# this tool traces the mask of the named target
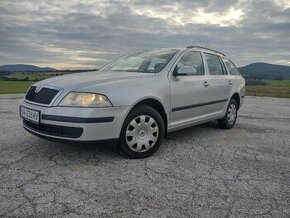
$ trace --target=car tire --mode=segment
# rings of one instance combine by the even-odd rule
[[[165,132],[165,127],[164,122],[160,114],[156,110],[149,106],[142,105],[135,108],[129,113],[124,122],[121,131],[119,139],[118,147],[121,152],[122,153],[131,158],[143,158],[148,157],[152,155],[157,151],[161,144],[164,138]]]
[[[236,122],[238,110],[238,106],[236,101],[233,99],[232,98],[229,102],[225,116],[221,119],[218,120],[218,124],[220,128],[225,129],[229,129],[233,128]]]

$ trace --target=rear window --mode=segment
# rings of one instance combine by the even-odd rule
[[[223,60],[228,70],[231,75],[240,75],[240,74],[237,68],[236,67],[230,60],[223,58]]]

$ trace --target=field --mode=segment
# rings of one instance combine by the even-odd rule
[[[49,72],[44,73],[40,73],[36,72],[38,73],[32,72],[28,73],[14,72],[16,73],[12,73],[7,76],[7,77],[11,79],[11,78],[15,78],[19,80],[24,80],[26,77],[28,81],[36,81],[46,79],[57,75],[60,75],[54,72],[48,73]]]
[[[25,93],[29,86],[30,86],[35,82],[29,81],[0,81],[0,94],[10,94]]]
[[[15,72],[8,75],[4,75],[6,76],[1,79],[0,77],[0,94],[12,94],[25,93],[29,86],[30,86],[37,81],[49,78],[58,75],[63,75],[63,73],[49,72],[42,73],[36,72],[27,72],[23,73],[19,72]]]
[[[290,98],[290,86],[286,87],[272,86],[247,86],[246,89],[246,95],[249,96],[253,96],[272,97],[277,97],[286,98]]]
[[[264,83],[265,81],[267,85],[265,86],[246,86],[246,95],[251,96],[273,97],[290,98],[290,80],[265,80]]]
[[[290,87],[290,80],[265,80],[265,82],[271,86],[284,87]]]

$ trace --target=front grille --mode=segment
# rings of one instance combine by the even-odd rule
[[[75,127],[60,126],[47,124],[36,124],[26,120],[23,120],[24,126],[25,126],[35,131],[45,134],[53,136],[65,137],[70,138],[78,138],[81,136],[83,132],[83,128]]]
[[[32,86],[28,91],[25,97],[25,99],[26,99],[33,102],[43,104],[49,105],[55,96],[56,96],[59,91],[54,89],[47,88],[43,88],[37,93],[35,92],[36,88],[35,86]]]

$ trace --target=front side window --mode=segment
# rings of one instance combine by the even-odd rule
[[[131,55],[120,59],[100,69],[100,71],[124,71],[128,72],[149,73],[157,73],[161,71],[169,62],[175,55],[178,51],[179,50],[172,49],[168,50],[162,50],[148,51],[144,51],[137,53]]]
[[[179,67],[183,66],[187,66],[194,67],[196,69],[197,73],[196,75],[204,75],[204,67],[202,57],[200,52],[190,51],[192,52],[188,52],[185,54],[183,56],[179,61],[175,69],[177,71]]]
[[[205,53],[205,58],[208,66],[209,72],[212,75],[224,75],[225,73],[223,69],[222,65],[218,56],[211,54]]]
[[[231,75],[240,75],[240,74],[237,68],[236,67],[230,60],[223,58],[223,60],[228,70]]]

